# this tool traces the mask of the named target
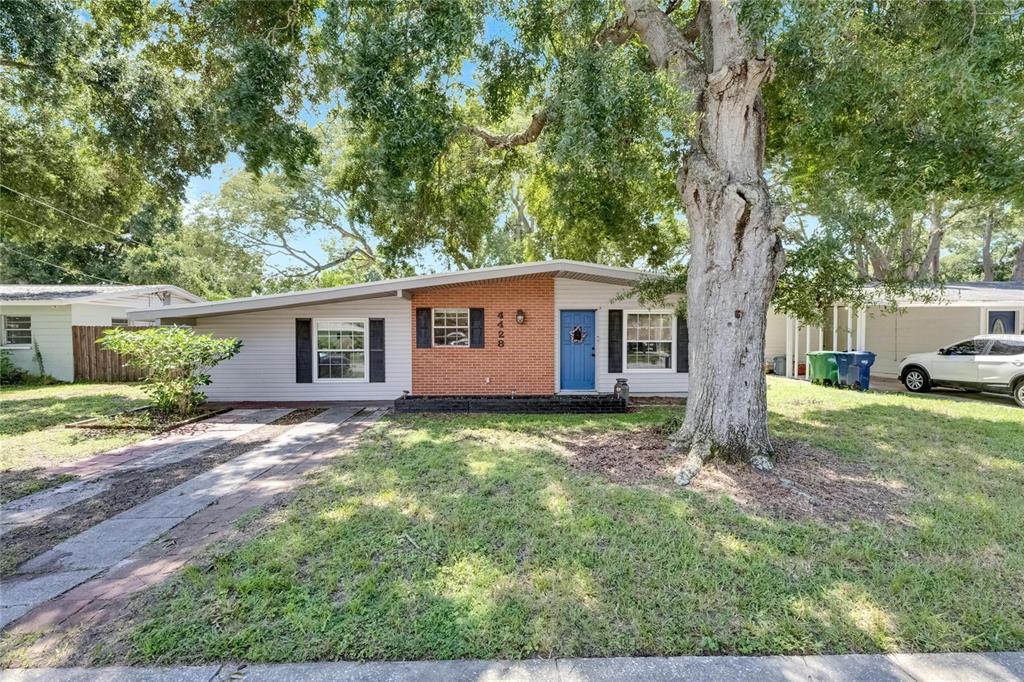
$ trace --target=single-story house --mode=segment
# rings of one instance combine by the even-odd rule
[[[826,322],[822,327],[804,326],[794,319],[773,311],[769,316],[766,332],[765,360],[770,363],[774,357],[786,356],[787,376],[796,376],[800,366],[805,364],[806,353],[819,350],[865,350],[877,354],[871,374],[889,378],[897,377],[900,361],[911,353],[933,351],[972,336],[989,333],[1024,333],[1024,284],[1008,282],[949,283],[925,296],[903,298],[897,301],[899,310],[893,313],[879,306],[858,309],[837,304],[826,315]]]
[[[127,314],[128,309],[152,309],[199,302],[201,298],[181,288],[165,285],[38,285],[0,284],[0,349],[7,351],[15,366],[33,373],[38,370],[34,356],[37,346],[47,374],[61,381],[73,381],[75,377],[73,327],[130,325]]]
[[[129,319],[192,325],[198,332],[241,339],[244,345],[239,355],[215,367],[206,393],[214,401],[386,400],[403,396],[504,395],[611,392],[618,378],[626,378],[634,394],[682,395],[687,391],[688,339],[685,318],[675,316],[675,299],[656,309],[624,296],[645,271],[563,260],[556,260],[419,276],[324,289],[131,311]]]

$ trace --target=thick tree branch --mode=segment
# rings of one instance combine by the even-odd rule
[[[707,80],[707,75],[701,60],[694,50],[688,35],[696,36],[696,24],[684,31],[675,25],[666,13],[650,0],[626,0],[626,13],[613,26],[612,37],[624,43],[634,34],[639,37],[648,49],[651,60],[657,68],[665,70],[675,75],[683,87],[698,94]]]
[[[39,68],[37,64],[21,60],[4,58],[0,58],[0,67],[7,68],[13,68],[29,70]]]
[[[491,149],[508,149],[532,143],[539,137],[547,122],[547,113],[543,110],[533,114],[530,124],[522,131],[516,133],[502,134],[493,133],[477,126],[467,125],[462,126],[463,130],[481,139]]]

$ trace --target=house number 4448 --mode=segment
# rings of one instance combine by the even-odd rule
[[[505,343],[504,315],[502,311],[497,313],[498,320],[497,324],[498,332],[498,339],[497,344],[499,348],[504,347]]]

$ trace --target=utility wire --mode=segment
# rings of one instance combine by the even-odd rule
[[[93,276],[83,272],[67,268],[29,255],[6,244],[0,244],[0,247],[13,252],[31,260],[38,262],[63,271],[74,276],[82,276],[99,281],[104,283],[125,285],[128,283]]]
[[[8,186],[0,183],[0,187],[8,190],[38,204],[47,207],[82,223],[90,226],[140,246],[144,245],[128,236],[119,233],[113,230],[108,229],[85,220],[53,205],[32,196],[26,194]],[[40,229],[44,229],[37,225]]]

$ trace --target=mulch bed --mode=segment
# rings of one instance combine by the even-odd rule
[[[842,525],[856,520],[889,523],[909,523],[903,513],[912,493],[898,481],[887,481],[866,464],[843,460],[835,453],[799,442],[775,440],[775,470],[761,473],[747,465],[716,461],[708,462],[687,489],[712,498],[727,497],[742,508],[752,512],[790,521],[816,520],[831,525]],[[673,486],[674,468],[679,462],[679,456],[669,453],[667,437],[662,429],[650,428],[619,432],[584,432],[570,438],[556,439],[575,469],[602,475],[617,483]]]
[[[295,411],[223,445],[182,461],[155,468],[114,470],[104,478],[113,482],[111,487],[104,492],[54,513],[35,523],[10,529],[0,536],[0,576],[6,577],[12,574],[18,565],[39,555],[63,541],[107,519],[237,456],[263,445],[296,424],[305,421],[322,412],[326,408],[311,408]]]

